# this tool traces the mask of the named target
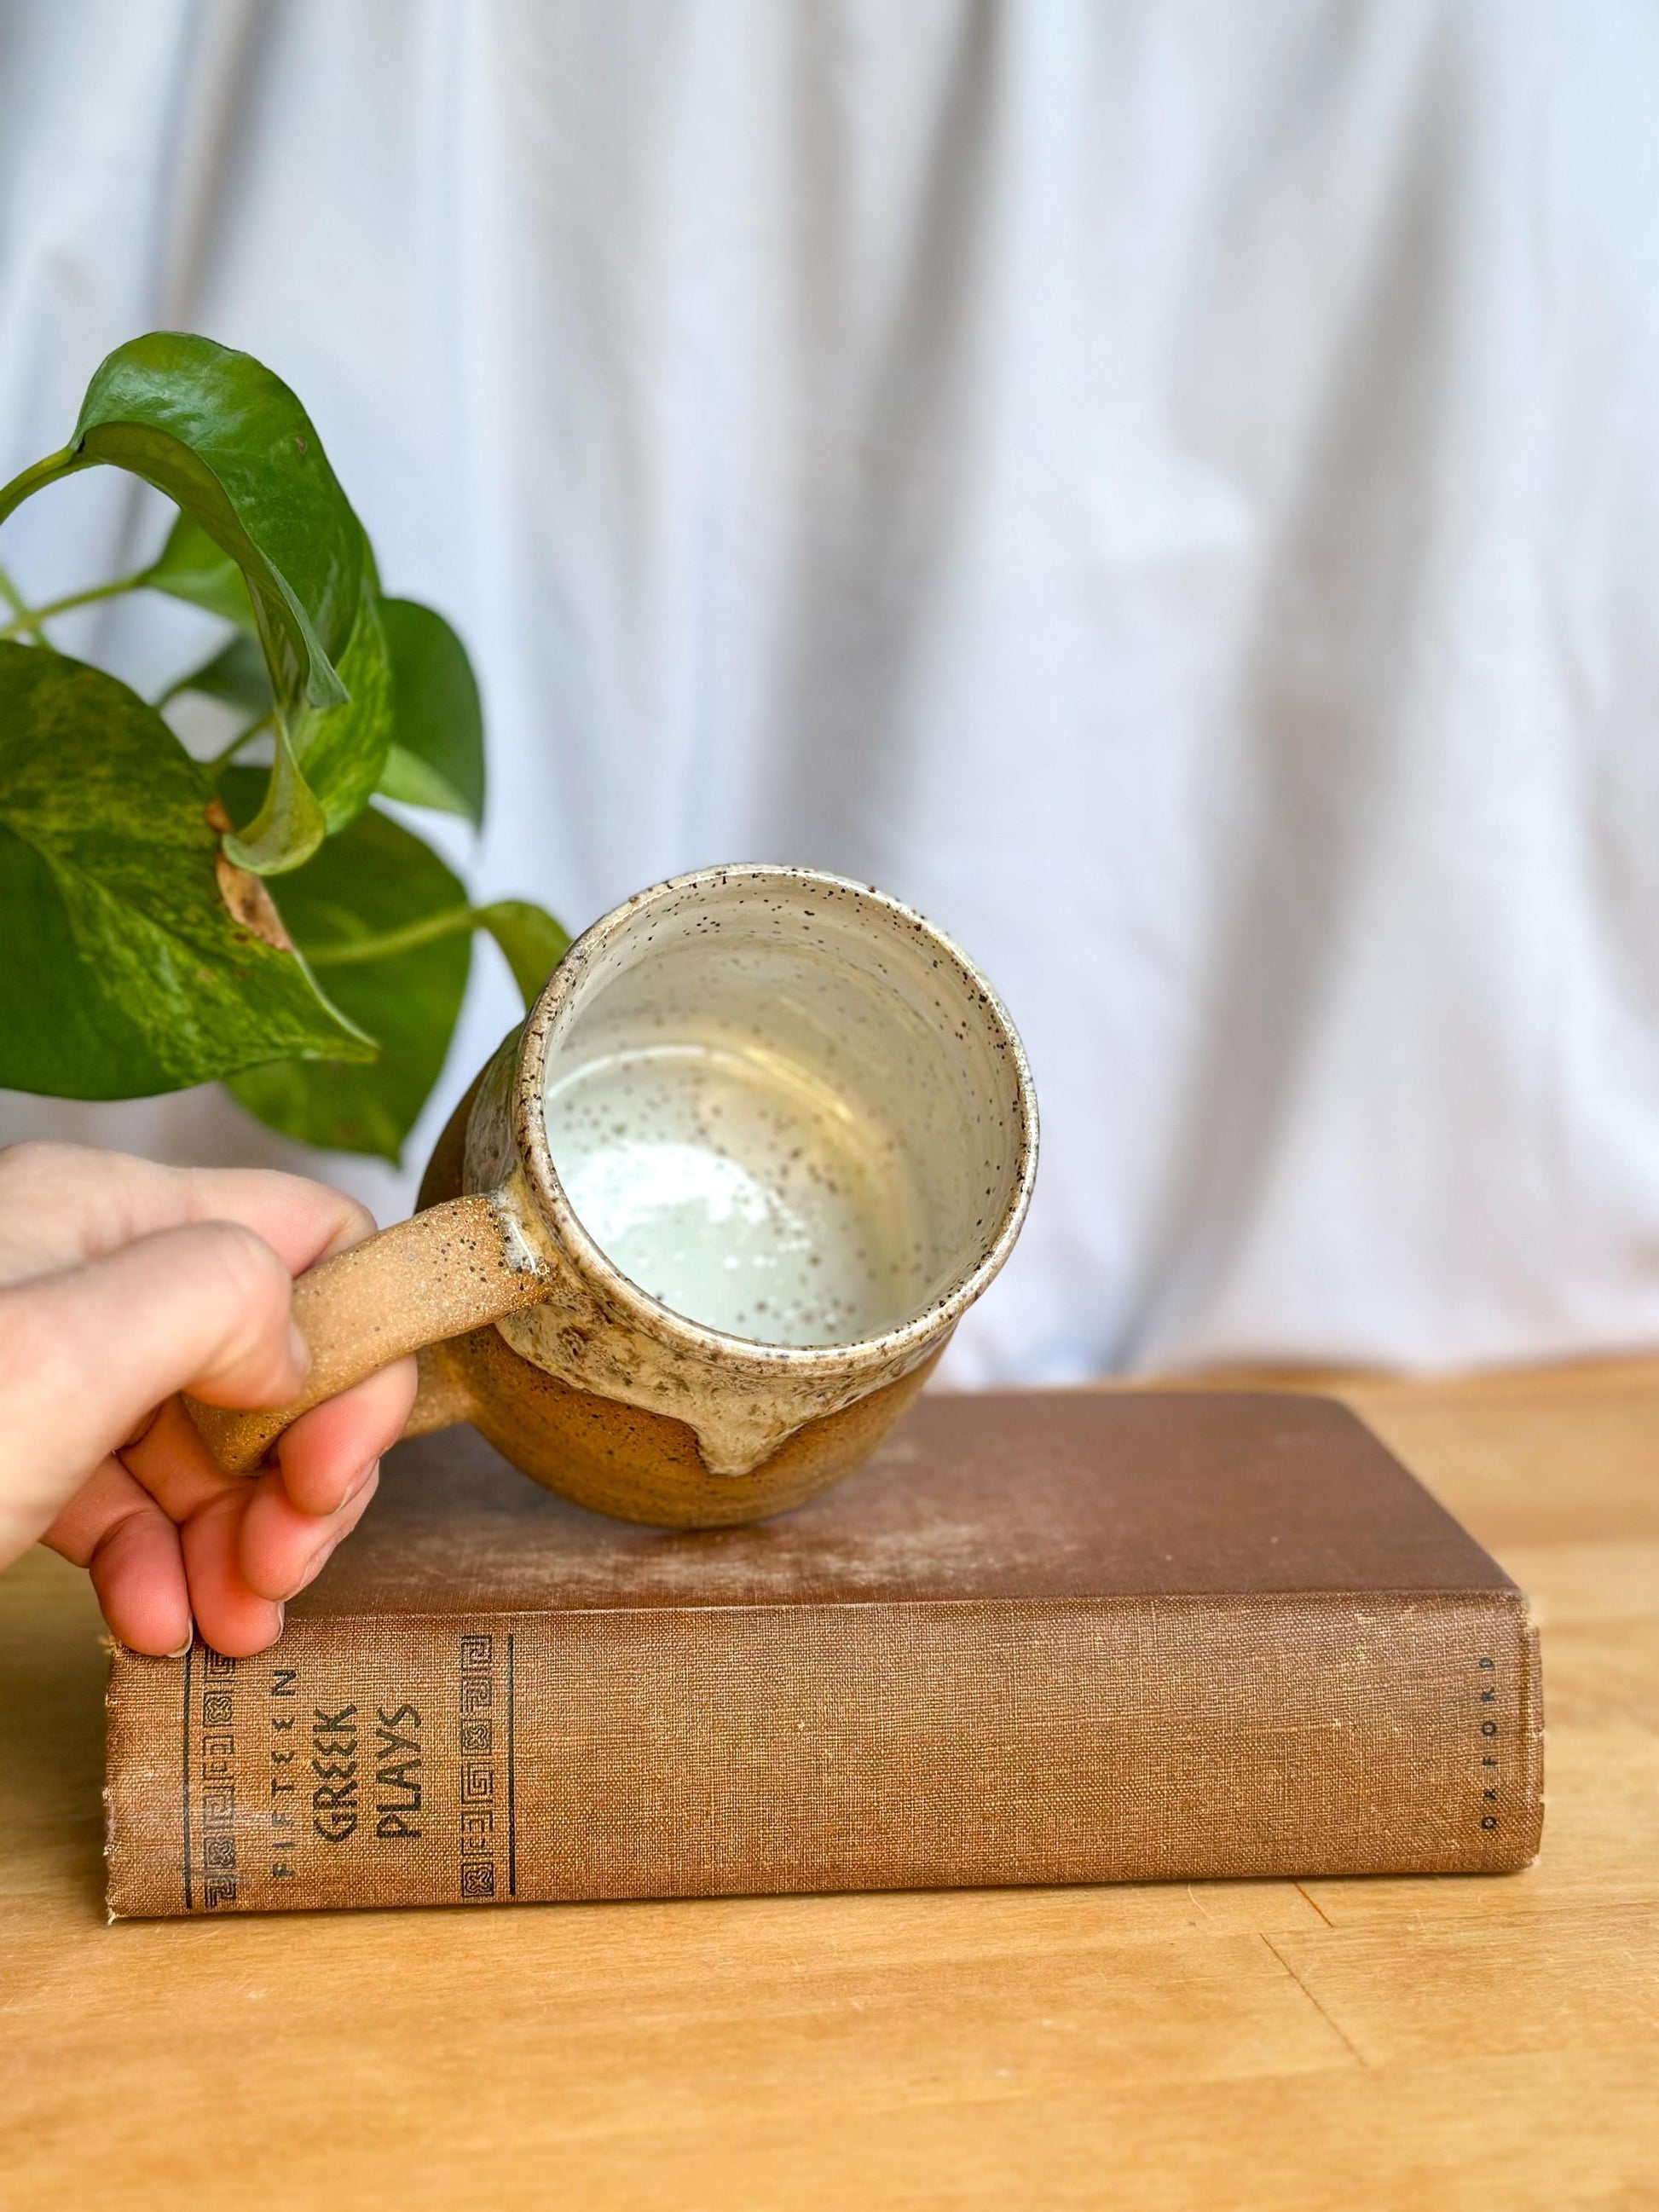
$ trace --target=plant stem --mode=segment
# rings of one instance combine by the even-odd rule
[[[25,628],[24,634],[32,635],[34,643],[44,645],[47,642],[36,619],[7,571],[0,567],[0,597],[3,597]]]
[[[470,930],[483,922],[485,910],[470,906],[448,909],[397,929],[329,946],[304,948],[307,960],[313,966],[337,966],[362,963],[391,957],[411,950],[464,929]]]
[[[210,773],[228,763],[240,749],[270,724],[273,718],[273,710],[268,709],[260,714],[238,732],[221,751],[207,759],[202,765]],[[163,703],[173,694],[164,695]]]
[[[145,571],[68,595],[34,609],[20,608],[17,619],[0,628],[0,639],[6,639],[38,627],[46,620],[70,611],[130,592],[143,584]]]

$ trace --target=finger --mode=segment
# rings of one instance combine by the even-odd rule
[[[360,1486],[366,1474],[400,1432],[412,1403],[416,1372],[414,1361],[404,1359],[303,1415],[280,1439],[276,1450],[289,1501],[303,1515],[325,1515],[337,1510]],[[173,1520],[182,1522],[219,1495],[250,1496],[248,1479],[228,1475],[219,1468],[179,1400],[164,1402],[140,1440],[121,1450],[119,1457]]]
[[[242,1577],[238,1558],[240,1525],[246,1497],[230,1494],[209,1504],[185,1523],[180,1533],[191,1611],[203,1638],[214,1649],[230,1657],[248,1657],[269,1647],[282,1634],[283,1607],[250,1590]]]
[[[185,1568],[178,1529],[151,1498],[118,1462],[109,1458],[100,1466],[44,1534],[43,1541],[79,1566],[88,1567],[106,1622],[113,1634],[134,1650],[160,1656],[179,1653],[191,1638],[191,1621]]]
[[[191,1641],[192,1626],[180,1534],[175,1525],[149,1500],[115,1525],[97,1548],[90,1563],[90,1577],[111,1632],[133,1650],[155,1656],[178,1655]]]
[[[96,1258],[164,1229],[228,1220],[252,1230],[283,1258],[291,1275],[374,1232],[373,1215],[345,1194],[310,1180],[274,1171],[177,1168],[119,1154],[65,1145],[26,1144],[0,1151],[0,1276],[16,1280]]]
[[[218,1465],[180,1401],[176,1395],[159,1406],[140,1439],[119,1450],[119,1460],[175,1522],[181,1523],[220,1496],[246,1497],[249,1486],[245,1478],[227,1474]]]
[[[332,1513],[353,1493],[366,1473],[398,1437],[413,1404],[417,1371],[414,1359],[405,1358],[302,1415],[279,1439],[276,1452],[288,1498],[301,1513],[315,1515]]]
[[[337,1512],[321,1516],[296,1510],[284,1492],[280,1478],[273,1474],[260,1480],[242,1518],[238,1557],[242,1579],[250,1590],[273,1600],[289,1599],[313,1581],[341,1541],[354,1529],[370,1504],[378,1483],[379,1465],[372,1465],[360,1478],[357,1486]]]
[[[309,1356],[290,1320],[291,1277],[276,1251],[246,1228],[222,1222],[165,1230],[94,1261],[0,1291],[0,1397],[9,1476],[0,1504],[0,1560],[15,1556],[49,1525],[92,1470],[130,1435],[147,1410],[184,1387],[211,1402],[246,1407],[278,1404],[300,1389]]]

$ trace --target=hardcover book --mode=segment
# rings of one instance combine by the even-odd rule
[[[867,1465],[835,1491],[768,1524],[671,1534],[592,1516],[530,1484],[467,1429],[398,1446],[366,1523],[289,1610],[281,1644],[255,1659],[114,1657],[108,1700],[108,1900],[113,1915],[1251,1876],[1513,1871],[1534,1857],[1543,1818],[1538,1651],[1522,1593],[1350,1412],[1304,1395],[1077,1392],[927,1396]]]

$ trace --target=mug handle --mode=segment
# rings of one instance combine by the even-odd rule
[[[542,1301],[550,1287],[549,1273],[534,1261],[504,1210],[493,1197],[474,1194],[438,1204],[314,1266],[295,1281],[292,1314],[312,1350],[313,1364],[301,1395],[285,1407],[247,1412],[208,1406],[185,1396],[185,1408],[218,1464],[228,1473],[246,1474],[261,1466],[276,1440],[301,1414],[407,1354]]]

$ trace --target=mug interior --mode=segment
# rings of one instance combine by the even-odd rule
[[[605,923],[549,1036],[544,1097],[551,1168],[583,1229],[617,1268],[659,1304],[704,1327],[762,1344],[820,1346],[865,1342],[918,1322],[962,1287],[1010,1231],[1024,1202],[1030,1133],[1023,1062],[1006,1015],[960,952],[908,909],[856,885],[799,871],[733,868],[660,886]]]

